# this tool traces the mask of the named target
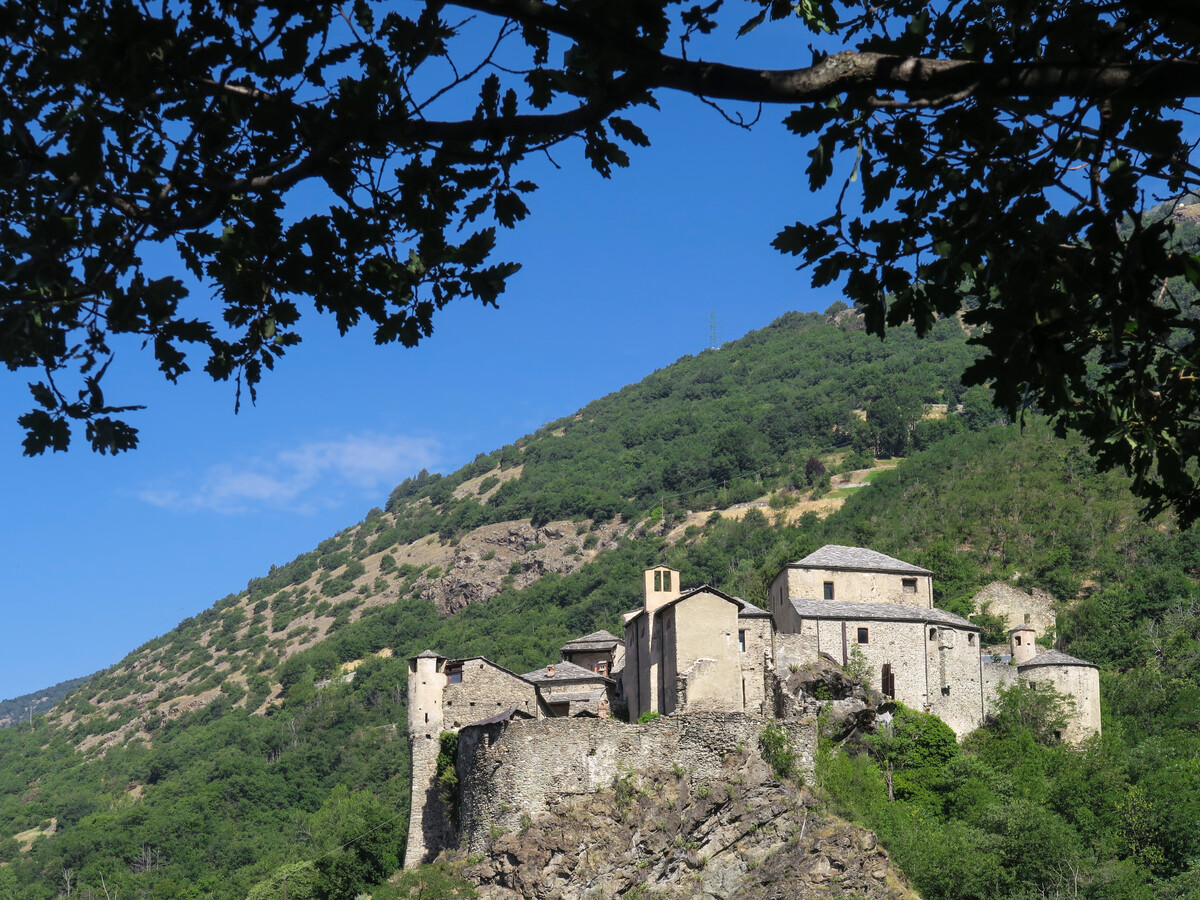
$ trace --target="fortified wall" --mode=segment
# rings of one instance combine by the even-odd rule
[[[471,853],[485,850],[494,830],[519,830],[523,816],[534,817],[549,810],[556,802],[575,796],[586,796],[613,785],[622,774],[657,768],[670,764],[681,766],[699,778],[717,778],[726,755],[743,750],[759,753],[759,738],[767,724],[777,724],[789,733],[798,769],[811,775],[816,751],[816,717],[779,721],[740,713],[685,713],[630,726],[610,719],[549,718],[536,720],[511,719],[507,721],[470,726],[460,731],[457,770],[460,794],[458,847]]]

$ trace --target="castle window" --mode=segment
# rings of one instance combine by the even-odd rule
[[[446,666],[446,672],[448,679],[448,683],[453,684],[458,684],[462,683],[462,679],[463,667],[462,663],[453,663]]]
[[[664,571],[662,574],[662,590],[670,592],[672,589],[672,580],[670,571]]]
[[[659,571],[655,571],[654,576],[654,590],[657,592],[662,590],[662,577],[663,573]]]
[[[738,636],[739,652],[746,652],[746,630],[739,630]]]
[[[882,665],[881,676],[881,691],[884,695],[894,699],[895,697],[895,677],[889,662]]]
[[[940,689],[943,696],[950,696],[950,686],[944,686]]]
[[[1020,646],[1022,645],[1022,641],[1021,636],[1018,635],[1014,636],[1014,641],[1016,646]]]
[[[857,642],[860,644],[865,644],[869,643],[869,629],[866,627],[859,627],[857,630]]]
[[[1029,613],[1025,613],[1024,616],[1024,622],[1025,624],[1029,624],[1031,620],[1031,614]]]
[[[937,632],[936,628],[930,628],[929,633],[929,638],[932,642],[932,640],[936,640]]]
[[[975,634],[968,634],[968,643],[970,646],[974,646],[975,640]]]
[[[823,600],[830,601],[834,600],[834,582],[823,582]]]
[[[902,578],[902,592],[914,594],[917,592],[917,583],[916,578]]]

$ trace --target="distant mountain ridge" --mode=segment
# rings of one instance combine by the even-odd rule
[[[88,681],[91,676],[85,676],[80,678],[70,679],[30,693],[13,698],[0,701],[0,728],[11,726],[34,715],[45,713],[76,688]]]

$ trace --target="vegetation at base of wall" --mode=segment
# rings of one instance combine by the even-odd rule
[[[776,723],[770,723],[759,734],[759,746],[764,758],[779,779],[797,778],[796,755],[788,733]]]
[[[1193,764],[1200,747],[1194,716],[1157,719],[1158,732],[1152,740],[1138,740],[1138,714],[1121,699],[1106,697],[1104,734],[1077,749],[1060,744],[1053,736],[1063,711],[1050,702],[1031,710],[1024,701],[1049,695],[1019,687],[1002,692],[987,726],[967,738],[960,748],[947,728],[933,717],[900,708],[892,724],[854,754],[822,742],[818,760],[818,779],[838,812],[877,832],[892,857],[926,899],[1062,896],[1146,900],[1193,897],[1200,886],[1200,839],[1191,823],[1200,810],[1200,770]],[[889,800],[889,775],[894,781],[894,800]]]
[[[648,710],[639,715],[637,720],[637,724],[645,724],[662,717],[660,712],[653,710]]]

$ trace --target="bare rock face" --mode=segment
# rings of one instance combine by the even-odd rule
[[[758,756],[740,752],[727,758],[719,779],[699,781],[681,769],[622,774],[611,787],[588,798],[563,801],[546,814],[526,821],[518,832],[496,835],[483,859],[471,858],[463,872],[488,900],[600,900],[621,895],[710,900],[794,900],[851,896],[884,900],[916,900],[872,834],[824,813],[809,790],[791,781],[780,782]]]
[[[874,732],[878,721],[890,715],[894,705],[885,696],[846,674],[845,670],[823,653],[817,660],[799,667],[791,672],[784,683],[781,693],[784,708],[776,711],[779,717],[796,717],[802,715],[806,707],[816,703],[821,704],[826,718],[824,727],[835,741],[841,742],[852,736]]]

